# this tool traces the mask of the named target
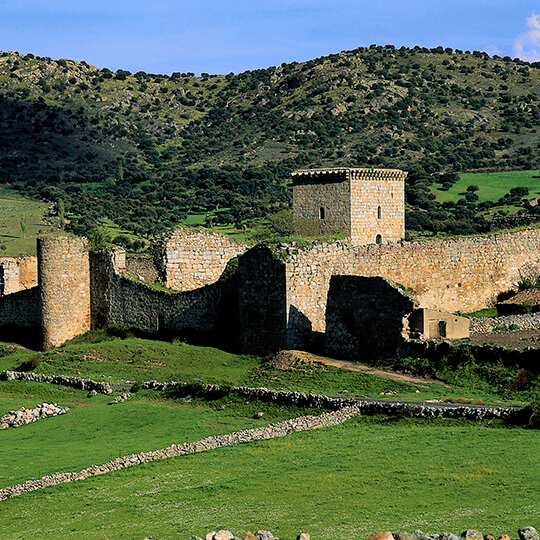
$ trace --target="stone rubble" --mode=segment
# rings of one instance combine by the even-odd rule
[[[505,327],[509,328],[515,326],[517,326],[520,330],[531,329],[536,329],[540,327],[540,312],[535,313],[518,315],[510,315],[494,317],[482,317],[470,318],[470,333],[483,333],[492,332],[498,328]]]
[[[22,407],[18,410],[12,410],[0,417],[0,429],[5,429],[9,427],[17,427],[34,422],[40,419],[52,417],[58,415],[67,413],[70,409],[58,407],[56,403],[54,404],[44,403],[33,409],[29,409]]]
[[[495,540],[494,536],[490,534],[484,534],[479,531],[471,529],[468,529],[458,535],[446,532],[433,534],[427,534],[417,529],[411,533],[400,531],[396,532],[384,531],[379,531],[367,536],[365,540]],[[204,535],[204,540],[240,540],[240,538],[235,535],[230,531],[226,530],[212,531]],[[242,540],[280,540],[268,531],[259,530],[254,534],[248,531],[241,536]],[[535,528],[531,526],[518,529],[519,540],[539,540],[539,535]],[[310,535],[301,531],[296,538],[296,540],[311,540]],[[496,540],[511,540],[509,534],[503,534]],[[188,540],[202,540],[202,538],[194,535]]]
[[[124,393],[115,397],[113,401],[109,402],[109,405],[120,403],[127,401],[127,400],[131,399],[131,394],[129,393]]]

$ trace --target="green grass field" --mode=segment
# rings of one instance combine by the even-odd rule
[[[476,193],[479,198],[479,202],[488,201],[496,201],[509,192],[511,188],[520,186],[529,187],[529,198],[540,196],[540,173],[537,169],[528,171],[512,171],[492,173],[464,173],[459,175],[459,181],[454,184],[448,191],[443,191],[439,190],[440,184],[434,184],[431,189],[435,195],[438,202],[442,203],[446,201],[451,201],[456,202],[461,198],[463,198],[469,185],[476,185],[480,188]]]
[[[208,403],[202,400],[188,398],[176,400],[162,398],[160,393],[152,391],[136,392],[128,402],[110,405],[111,396],[99,395],[89,398],[86,392],[48,385],[11,381],[0,383],[0,415],[22,406],[33,407],[42,402],[56,402],[71,409],[68,414],[37,422],[15,429],[4,429],[0,435],[0,488],[16,484],[31,478],[59,472],[80,470],[93,464],[100,464],[120,456],[166,447],[171,444],[197,440],[208,436],[247,428],[305,413],[306,409],[290,408],[261,403],[245,404],[239,400],[229,399]],[[263,412],[263,417],[255,419],[257,412]]]
[[[334,395],[373,397],[392,392],[392,398],[419,401],[431,399],[480,399],[487,403],[520,405],[531,400],[531,396],[520,397],[519,393],[501,395],[486,383],[479,380],[470,380],[468,371],[462,385],[445,385],[437,383],[413,383],[397,381],[362,371],[350,371],[330,366],[304,366],[297,369],[279,369],[267,364],[262,364],[262,358],[246,355],[238,355],[210,347],[195,346],[180,342],[154,341],[140,338],[114,339],[93,343],[80,342],[77,337],[74,341],[49,352],[40,352],[18,349],[0,358],[0,370],[15,370],[24,362],[34,361],[38,365],[32,371],[48,374],[64,374],[114,382],[155,380],[199,381],[207,383],[252,386],[263,386],[278,390],[313,392]]]
[[[12,257],[22,255],[36,255],[36,238],[40,233],[49,232],[54,228],[47,222],[46,215],[48,207],[46,203],[31,200],[20,196],[16,191],[0,186],[0,214],[2,218],[0,226],[0,257]],[[26,233],[22,230],[26,225]]]
[[[267,529],[284,539],[294,539],[300,530],[308,532],[316,539],[361,538],[377,530],[421,530],[431,533],[450,531],[458,534],[467,528],[474,528],[497,536],[507,532],[514,538],[517,528],[526,525],[540,527],[538,462],[540,458],[540,435],[538,431],[501,428],[495,425],[450,421],[424,421],[357,418],[339,426],[157,462],[72,484],[66,484],[1,502],[2,538],[44,538],[67,539],[103,538],[142,539],[146,534],[159,540],[204,535],[207,531],[228,528],[239,536],[247,530]]]
[[[540,526],[538,463],[540,459],[540,431],[508,427],[500,421],[473,422],[442,419],[431,420],[393,419],[380,416],[357,418],[338,426],[146,464],[71,484],[65,484],[0,502],[1,538],[12,539],[158,538],[185,538],[225,527],[240,535],[247,530],[267,529],[285,540],[294,538],[301,529],[316,539],[361,538],[377,530],[389,529],[460,532],[469,527],[499,535],[526,525]],[[0,381],[0,414],[22,406],[31,407],[46,401],[70,407],[68,414],[0,431],[0,488],[59,471],[75,471],[135,452],[147,451],[318,411],[244,400],[230,395],[209,402],[195,397],[172,398],[158,391],[138,391],[129,401],[109,406],[112,396],[88,397],[86,392],[45,384]],[[14,369],[23,361],[38,360],[35,371],[87,376],[100,380],[190,380],[379,397],[381,392],[397,392],[389,398],[423,400],[433,397],[479,397],[492,403],[501,400],[497,393],[464,378],[464,387],[395,381],[365,372],[305,365],[280,370],[261,363],[261,358],[231,354],[214,348],[133,338],[104,340],[105,334],[97,332],[45,353],[0,346],[0,369]]]

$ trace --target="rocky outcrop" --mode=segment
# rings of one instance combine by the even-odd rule
[[[69,411],[69,408],[64,408],[58,407],[56,403],[54,404],[44,403],[33,409],[28,409],[23,407],[18,410],[12,410],[0,417],[0,429],[5,429],[9,427],[17,427],[34,422],[40,419],[52,417],[57,415],[64,414]]]

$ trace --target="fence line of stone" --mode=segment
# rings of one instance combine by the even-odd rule
[[[201,383],[163,382],[152,380],[141,383],[142,388],[162,391],[172,390],[179,395],[199,395],[212,399],[230,392],[236,395],[247,399],[323,409],[338,410],[344,407],[358,406],[362,414],[369,415],[410,416],[425,418],[441,417],[452,418],[463,418],[471,420],[492,419],[510,419],[523,409],[514,407],[468,405],[423,402],[413,403],[404,401],[331,396],[293,391],[278,391],[265,388],[229,387]],[[40,382],[63,385],[79,389],[107,394],[113,393],[111,384],[69,376],[50,376],[33,373],[5,371],[0,374],[0,380],[16,380]]]
[[[350,397],[340,397],[306,393],[300,392],[278,391],[265,388],[233,387],[225,390],[217,385],[209,385],[178,382],[169,382],[147,381],[140,384],[143,389],[172,390],[178,395],[203,395],[210,398],[221,396],[226,390],[240,397],[250,399],[284,404],[335,410],[353,406],[357,407],[362,414],[369,415],[381,414],[393,416],[406,416],[426,418],[440,417],[453,418],[463,418],[471,420],[492,419],[509,419],[518,414],[522,409],[514,407],[463,405],[421,402],[415,403],[393,400],[385,400]]]
[[[124,456],[105,463],[101,465],[93,465],[78,472],[59,472],[9,487],[0,489],[0,501],[40,489],[68,482],[76,481],[149,462],[187,454],[191,454],[258,440],[262,440],[285,436],[297,432],[316,429],[338,425],[359,414],[358,406],[353,406],[330,412],[324,412],[319,415],[310,415],[287,420],[277,423],[221,435],[208,437],[192,443],[174,444],[163,449]]]
[[[484,333],[491,332],[497,329],[508,328],[516,326],[523,330],[540,328],[540,312],[518,315],[511,315],[495,317],[476,317],[470,319],[469,328],[471,333]]]
[[[0,373],[0,380],[10,381],[15,380],[53,384],[65,386],[88,391],[95,391],[101,393],[108,394],[112,393],[112,388],[108,383],[95,381],[91,379],[84,379],[79,377],[63,375],[57,375],[51,376],[29,372],[22,372],[6,370]]]

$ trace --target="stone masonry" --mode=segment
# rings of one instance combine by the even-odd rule
[[[161,275],[161,281],[167,287],[181,291],[190,291],[216,282],[220,277],[231,259],[245,252],[249,247],[235,243],[223,235],[185,229],[179,229],[161,237],[154,245],[155,262]]]
[[[80,238],[61,236],[52,236],[38,238],[39,277],[41,304],[41,316],[43,335],[43,349],[57,346],[74,337],[90,330],[91,321],[90,302],[90,279],[89,256],[85,241]]]
[[[392,169],[329,168],[323,169],[300,170],[293,173],[293,214],[304,226],[306,233],[327,234],[339,232],[349,235],[353,244],[368,244],[396,242],[404,237],[405,225],[404,190],[406,173],[400,170]]]
[[[0,258],[0,297],[37,286],[37,259],[34,255],[15,258]]]

